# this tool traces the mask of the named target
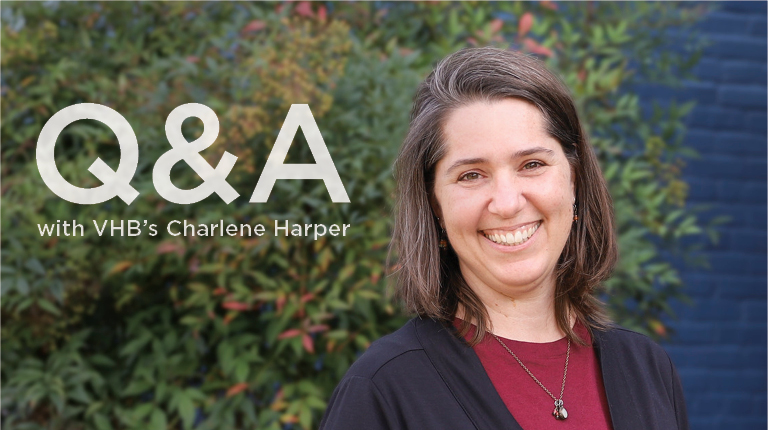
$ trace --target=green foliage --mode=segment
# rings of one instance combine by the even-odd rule
[[[667,253],[690,254],[679,239],[700,236],[702,228],[685,202],[687,186],[680,178],[681,159],[690,151],[681,145],[682,121],[690,105],[658,107],[652,118],[644,118],[630,87],[641,79],[671,84],[695,62],[696,44],[682,47],[684,55],[669,55],[665,31],[694,23],[696,16],[689,8],[668,4],[581,4],[519,3],[336,3],[258,4],[157,2],[3,3],[2,10],[2,320],[2,424],[12,429],[316,428],[328,396],[349,365],[371,342],[405,322],[386,297],[384,276],[393,186],[390,168],[406,128],[413,90],[437,60],[464,46],[506,43],[543,56],[574,91],[614,195],[623,259],[607,286],[610,305],[619,322],[639,330],[660,333],[669,298],[682,296],[677,271],[661,257]],[[89,206],[67,203],[46,189],[35,164],[35,142],[44,123],[58,110],[79,102],[102,103],[118,111],[131,123],[140,144],[140,164],[131,185],[142,193],[129,207],[119,200]],[[192,101],[214,108],[222,125],[216,144],[201,153],[214,166],[225,150],[239,157],[227,180],[242,196],[228,206],[215,195],[193,205],[170,204],[156,194],[151,180],[153,163],[169,149],[163,125],[172,108]],[[293,102],[309,104],[352,202],[332,205],[322,181],[278,181],[267,204],[247,203],[288,109]],[[65,128],[56,146],[57,165],[66,179],[82,188],[100,184],[87,170],[97,155],[115,169],[120,153],[111,130],[96,121],[80,121]],[[268,233],[261,237],[172,237],[163,230],[170,220],[206,223],[264,224]],[[275,220],[319,224],[352,224],[345,238],[277,237],[271,234]],[[157,236],[97,236],[90,221],[144,220],[159,226]],[[85,225],[85,237],[41,237],[36,225],[74,219]],[[185,163],[178,163],[171,174],[175,185],[190,189],[201,182]],[[291,148],[288,162],[308,162],[312,156],[300,136]],[[183,127],[190,141],[202,131],[191,119]]]

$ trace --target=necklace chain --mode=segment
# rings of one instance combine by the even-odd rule
[[[492,333],[491,333],[495,339],[499,342],[504,349],[511,354],[518,363],[533,380],[554,400],[562,405],[562,398],[563,396],[567,373],[569,359],[571,342],[570,338],[568,339],[567,346],[567,350],[562,383],[559,399],[552,394],[533,374],[522,362],[518,357],[499,337]]]

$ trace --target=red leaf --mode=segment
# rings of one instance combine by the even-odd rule
[[[519,23],[518,34],[519,37],[522,37],[529,32],[533,24],[534,19],[532,14],[530,12],[526,12],[520,19]]]
[[[183,253],[180,246],[176,243],[170,242],[161,242],[156,248],[156,253],[159,255],[175,252],[179,254]],[[193,63],[199,60],[197,57],[187,57],[187,61]],[[195,58],[195,61],[191,61],[190,58]]]
[[[132,261],[125,260],[115,264],[110,270],[107,275],[111,275],[117,273],[123,272],[125,271],[133,265]]]
[[[247,383],[239,383],[232,386],[228,389],[226,393],[226,397],[231,397],[247,389],[248,385]]]
[[[195,56],[188,56],[187,58],[186,56],[186,61],[190,63],[196,63],[200,61],[199,57]]]
[[[244,35],[262,30],[262,29],[266,28],[266,24],[264,21],[256,20],[252,20],[241,29],[241,34]]]
[[[328,330],[329,328],[329,326],[322,324],[324,325],[316,325],[312,326],[307,330],[311,333],[315,333]]]
[[[552,10],[557,10],[558,8],[556,4],[552,1],[546,0],[542,1],[540,1],[540,5],[545,8]]]
[[[327,19],[327,10],[325,6],[326,5],[321,5],[318,10],[318,18],[320,22],[325,23]]]
[[[245,303],[239,302],[224,302],[222,305],[223,308],[233,310],[244,311],[250,309],[250,305]]]
[[[502,29],[503,25],[503,21],[502,20],[497,18],[497,19],[492,20],[490,24],[491,32],[492,34],[498,32]]]
[[[303,2],[298,3],[294,10],[295,12],[301,16],[308,17],[312,17],[314,16],[314,12],[312,10],[310,2],[306,1],[301,1]]]
[[[550,49],[540,45],[534,40],[527,37],[524,41],[524,45],[527,50],[538,55],[542,55],[548,57],[552,57],[553,53]]]
[[[305,303],[313,299],[314,297],[314,293],[307,293],[302,296],[300,300],[303,303]]]
[[[303,333],[298,329],[289,329],[278,335],[277,339],[281,340],[284,339],[295,337]]]
[[[308,334],[304,334],[302,341],[305,350],[310,353],[314,355],[314,344],[312,339]]]
[[[660,321],[656,320],[651,320],[649,324],[651,328],[654,332],[660,336],[664,337],[667,335],[667,331],[665,326]]]
[[[223,295],[227,293],[227,291],[226,289],[222,287],[217,287],[213,292],[213,294],[214,296]]]

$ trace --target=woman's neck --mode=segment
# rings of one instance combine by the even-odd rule
[[[531,294],[518,298],[513,298],[501,295],[490,295],[479,298],[486,308],[492,333],[501,337],[519,341],[539,343],[556,341],[566,336],[558,325],[555,314],[554,297],[554,288],[543,290],[541,294]],[[464,319],[464,309],[460,304],[457,313],[458,317]],[[571,327],[576,319],[571,317]],[[470,321],[476,325],[477,321]]]

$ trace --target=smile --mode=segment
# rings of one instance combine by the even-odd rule
[[[483,230],[481,233],[490,240],[495,243],[508,246],[518,246],[528,241],[533,235],[541,224],[541,220],[536,222],[521,226],[513,230]]]

